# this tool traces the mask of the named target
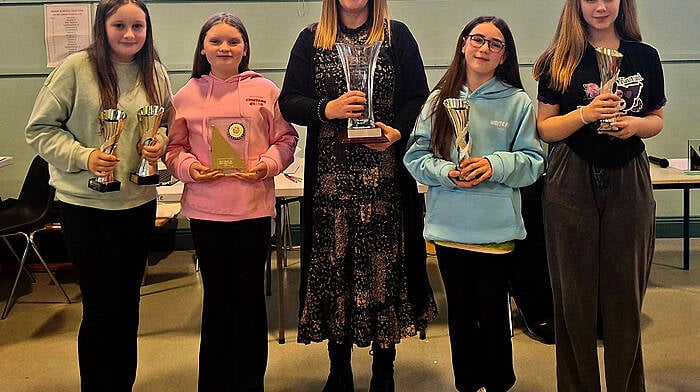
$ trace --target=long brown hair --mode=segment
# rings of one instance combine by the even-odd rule
[[[146,16],[146,38],[143,46],[133,60],[137,62],[139,69],[139,80],[146,92],[150,104],[164,105],[164,100],[161,92],[162,88],[168,89],[168,83],[161,86],[155,64],[160,61],[153,42],[151,19],[146,5],[140,0],[101,0],[97,7],[93,29],[93,42],[86,50],[95,68],[99,85],[101,104],[102,109],[117,108],[119,96],[118,79],[111,56],[111,50],[106,31],[106,20],[121,6],[132,3],[140,7]]]
[[[213,26],[223,23],[233,27],[239,31],[243,39],[246,53],[242,58],[237,69],[239,73],[249,70],[250,48],[249,36],[243,22],[236,16],[227,12],[221,12],[212,15],[207,19],[201,29],[198,39],[197,45],[194,54],[193,66],[191,74],[191,78],[199,78],[203,75],[208,75],[211,71],[211,66],[206,57],[202,52],[204,45],[204,40],[207,33]]]
[[[468,23],[461,32],[457,40],[454,56],[446,72],[434,87],[433,91],[438,90],[436,99],[432,102],[431,111],[434,120],[433,125],[431,139],[433,153],[439,157],[449,159],[453,135],[453,128],[443,103],[444,99],[458,97],[462,88],[467,82],[466,62],[462,50],[465,40],[474,28],[483,23],[490,23],[497,27],[503,35],[505,40],[505,61],[496,68],[494,76],[498,79],[512,86],[522,89],[523,85],[520,76],[516,47],[512,32],[504,20],[495,16],[479,16]]]
[[[587,25],[582,13],[580,0],[566,0],[559,21],[554,37],[548,48],[541,54],[535,63],[533,73],[535,80],[539,80],[543,74],[549,70],[550,78],[548,87],[562,93],[567,89],[576,68],[583,57],[587,44]],[[642,37],[638,23],[636,4],[636,0],[620,0],[619,12],[614,24],[616,31],[621,39],[631,41],[641,41]]]
[[[314,47],[329,50],[333,50],[340,29],[339,16],[339,7],[338,0],[323,0],[322,7],[321,16],[315,32]],[[387,0],[368,0],[369,14],[371,21],[371,25],[366,44],[369,44],[384,40],[384,21],[389,21],[390,19]],[[390,24],[388,24],[389,32],[390,35]]]

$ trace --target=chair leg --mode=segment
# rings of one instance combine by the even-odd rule
[[[289,206],[286,203],[281,206],[282,218],[282,229],[281,231],[283,239],[283,246],[282,250],[283,254],[283,266],[286,267],[288,266],[288,250],[290,250],[292,245],[291,238],[291,227],[289,210]]]
[[[17,260],[19,264],[21,261],[20,257],[17,254],[9,241],[6,236],[3,236],[3,239],[7,246],[15,257]],[[31,272],[25,267],[21,269],[27,274],[32,283],[36,283],[36,280]]]
[[[44,229],[40,229],[31,233],[28,238],[28,241],[36,255],[37,255],[44,268],[48,274],[50,278],[54,284],[61,292],[66,300],[66,303],[70,304],[71,300],[60,283],[58,282],[53,273],[49,268],[46,262],[41,254],[38,249],[34,240],[34,235]]]
[[[278,344],[285,344],[285,295],[284,297],[285,286],[283,258],[282,247],[283,249],[281,212],[277,206],[277,215],[275,225],[276,251],[278,282],[278,301],[279,305],[278,310]]]
[[[11,290],[6,302],[0,319],[5,319],[9,313],[14,295],[18,284],[18,282],[23,270],[30,245],[29,238],[26,233],[15,233],[15,234],[24,236],[26,243],[25,249],[21,258],[20,263],[19,269],[15,278],[14,283]]]

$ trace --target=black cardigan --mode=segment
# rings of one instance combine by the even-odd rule
[[[405,24],[391,20],[391,49],[396,71],[396,88],[394,94],[394,102],[398,112],[390,125],[401,132],[402,137],[395,145],[397,163],[399,167],[399,181],[403,216],[405,265],[408,281],[409,298],[417,317],[423,315],[426,307],[432,306],[432,292],[427,278],[425,242],[422,235],[424,207],[423,196],[418,193],[416,183],[402,164],[407,142],[418,114],[429,93],[424,67],[417,43]],[[318,97],[314,90],[314,35],[316,24],[301,31],[292,49],[286,71],[279,102],[283,117],[290,122],[307,127],[304,177],[305,181],[304,198],[301,221],[302,227],[301,278],[299,291],[301,312],[306,294],[306,278],[309,262],[311,238],[314,231],[312,215],[313,205],[313,186],[317,179],[318,149],[318,136],[322,119],[318,115],[323,113],[328,100],[337,97]]]

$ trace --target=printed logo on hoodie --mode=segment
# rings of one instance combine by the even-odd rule
[[[509,127],[509,122],[505,121],[497,120],[491,120],[490,123],[490,125],[503,129],[505,129]]]
[[[267,102],[267,100],[260,96],[249,96],[245,98],[245,101],[251,106],[265,106]]]

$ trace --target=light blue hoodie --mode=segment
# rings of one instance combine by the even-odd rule
[[[434,91],[428,98],[417,120],[415,128],[408,141],[408,149],[403,161],[408,170],[417,181],[428,186],[424,236],[428,240],[436,240],[472,244],[481,244],[507,241],[525,238],[526,234],[522,218],[519,188],[532,184],[545,170],[545,155],[537,135],[534,108],[528,95],[521,89],[513,87],[493,77],[470,94],[465,85],[460,92],[460,98],[467,99],[470,105],[469,118],[469,132],[472,145],[470,156],[487,158],[491,164],[493,172],[492,177],[473,188],[459,188],[448,176],[448,172],[454,169],[457,158],[457,152],[452,142],[451,162],[437,157],[432,153],[431,138],[433,119],[430,114],[438,92]]]

